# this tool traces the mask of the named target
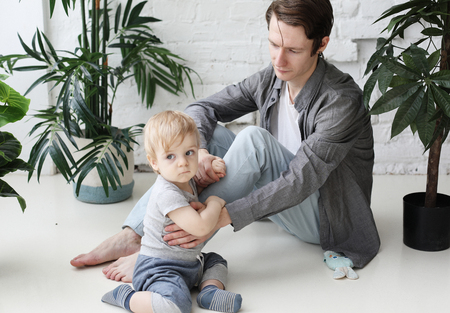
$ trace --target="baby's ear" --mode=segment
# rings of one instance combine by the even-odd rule
[[[147,158],[149,162],[149,165],[153,168],[154,172],[159,173],[159,168],[157,162],[158,161],[153,159],[148,155],[147,154]]]

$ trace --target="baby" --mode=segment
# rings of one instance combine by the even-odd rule
[[[179,313],[190,313],[192,304],[190,290],[197,285],[201,289],[196,301],[200,307],[221,312],[236,312],[240,309],[242,301],[241,295],[226,291],[227,261],[215,253],[201,253],[204,243],[192,249],[185,249],[178,246],[170,246],[162,239],[166,233],[163,228],[174,223],[194,236],[203,236],[210,233],[215,228],[221,211],[225,204],[225,200],[211,195],[205,202],[205,208],[198,211],[192,208],[189,203],[198,201],[198,190],[193,178],[198,170],[198,152],[200,141],[200,136],[194,121],[186,114],[176,111],[164,111],[152,117],[144,128],[145,146],[148,161],[158,176],[152,190],[144,220],[144,235],[141,241],[141,249],[136,263],[132,280],[134,289],[128,284],[123,284],[103,296],[102,301],[124,308],[132,312]],[[213,168],[220,178],[225,175],[225,163],[220,159],[213,161]]]

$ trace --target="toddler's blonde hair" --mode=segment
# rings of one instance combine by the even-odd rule
[[[156,150],[161,147],[166,153],[177,140],[183,141],[187,134],[195,134],[197,141],[197,146],[200,146],[200,136],[196,125],[193,119],[185,113],[178,111],[167,110],[159,113],[151,117],[144,128],[144,145],[146,153],[151,159],[156,160]]]

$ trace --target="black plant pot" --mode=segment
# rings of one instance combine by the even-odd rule
[[[437,206],[434,208],[424,208],[425,192],[407,194],[403,199],[404,212],[403,217],[403,238],[404,244],[411,248],[423,251],[440,251],[450,248],[450,196],[438,194],[437,201]]]

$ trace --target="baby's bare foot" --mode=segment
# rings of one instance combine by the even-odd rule
[[[119,258],[119,259],[103,269],[102,271],[108,279],[130,283],[132,282],[132,279],[134,268],[139,252],[137,252],[129,256]]]

